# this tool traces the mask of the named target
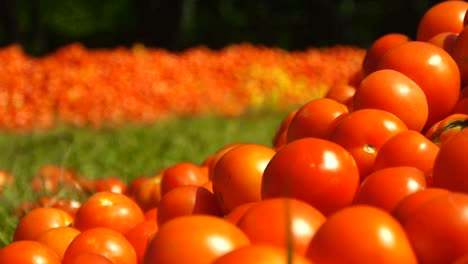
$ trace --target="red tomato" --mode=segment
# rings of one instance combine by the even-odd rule
[[[75,219],[74,227],[82,231],[92,228],[100,227],[104,227],[112,229],[123,234],[127,232],[137,224],[144,220],[144,215],[142,210],[134,201],[124,194],[109,192],[98,192],[87,199],[78,210]]]
[[[468,129],[464,129],[445,141],[440,147],[440,150],[434,163],[433,174],[433,180],[434,186],[448,189],[452,191],[468,192]]]
[[[468,31],[468,27],[464,27],[459,34],[454,44],[453,49],[451,54],[460,69],[461,79],[464,83],[468,82]]]
[[[0,195],[4,190],[4,189],[12,187],[15,180],[15,177],[10,173],[6,171],[2,170],[0,170]]]
[[[145,220],[155,220],[157,219],[158,209],[159,208],[156,207],[152,208],[144,212]]]
[[[388,139],[388,141],[383,144],[376,156],[373,168],[375,170],[396,166],[413,166],[423,171],[426,175],[427,184],[432,184],[432,170],[435,158],[439,150],[438,146],[428,139],[422,134],[418,132],[410,130],[406,130],[399,133]]]
[[[428,42],[437,46],[445,50],[447,53],[452,54],[453,48],[456,42],[458,37],[458,33],[448,32],[444,32],[436,35],[431,38],[426,42]]]
[[[238,248],[243,247],[250,244],[248,237],[235,225],[221,218],[203,215],[192,215],[190,216],[183,216],[172,220],[161,226],[156,234],[149,244],[144,259],[144,264],[151,264],[155,263],[162,264],[187,263],[197,264],[206,263],[210,263],[220,256]]]
[[[68,263],[69,264],[85,264],[89,263],[96,264],[114,264],[113,262],[104,256],[100,254],[88,252],[78,254],[75,258]]]
[[[137,256],[137,263],[142,264],[144,256],[150,240],[151,240],[156,233],[158,229],[158,225],[155,220],[151,219],[150,220],[146,220],[138,224],[133,228],[126,233],[125,237],[132,245],[134,249]]]
[[[426,124],[426,129],[452,112],[458,100],[460,89],[460,72],[456,63],[452,57],[443,49],[426,42],[415,41],[411,41],[400,45],[388,51],[380,60],[377,69],[390,69],[398,71],[415,81],[425,93],[428,104],[429,115]]]
[[[468,3],[464,1],[444,1],[434,5],[429,9],[428,9],[420,20],[417,29],[417,35],[416,39],[420,41],[426,41],[436,35],[440,33],[447,32],[459,33],[463,28],[463,23],[466,12],[468,8]]]
[[[227,152],[233,148],[239,146],[243,144],[241,143],[230,143],[232,144],[228,144],[219,149],[213,154],[212,154],[210,158],[211,160],[208,166],[208,170],[209,180],[213,180],[212,179],[214,175],[214,170],[217,163],[222,156]]]
[[[161,190],[160,186],[161,180],[161,175],[156,175],[158,176],[149,177],[143,180],[143,181],[133,192],[133,197],[137,204],[141,207],[143,211],[145,211],[158,206],[160,202],[161,198]]]
[[[244,203],[261,201],[261,186],[262,176],[265,168],[271,159],[276,153],[275,149],[259,144],[243,144],[230,150],[223,155],[221,159],[217,162],[212,180],[213,186],[213,192],[224,213],[228,213],[235,207]]]
[[[161,194],[163,195],[172,189],[181,186],[189,185],[193,185],[200,186],[204,184],[209,181],[208,175],[203,172],[200,166],[196,164],[189,162],[179,162],[163,170],[162,175],[160,186],[161,190]]]
[[[451,263],[468,253],[468,219],[465,214],[468,210],[468,195],[460,193],[449,193],[444,195],[440,195],[419,206],[409,215],[404,223],[405,230],[409,238],[421,264],[432,263]]]
[[[400,167],[391,167],[377,170],[368,175],[361,184],[356,195],[354,203],[371,205],[382,209],[390,213],[396,205],[403,199],[410,194],[426,188],[426,184],[424,172],[414,167],[398,166]]]
[[[202,187],[198,186],[182,186],[173,189],[164,195],[161,200],[158,210],[157,221],[158,225],[160,226],[172,219],[182,216],[202,214],[217,216],[222,216],[222,211],[213,193]]]
[[[0,263],[11,264],[15,263],[20,264],[61,264],[60,258],[53,249],[37,241],[25,240],[13,242],[0,249]]]
[[[297,110],[296,110],[289,112],[289,113],[281,122],[279,126],[276,131],[272,141],[272,145],[274,149],[278,149],[286,144],[286,140],[288,128],[292,120],[297,112]]]
[[[49,247],[55,251],[61,260],[62,260],[66,249],[71,242],[80,232],[79,230],[72,227],[65,226],[63,227],[59,227],[50,229],[40,234],[35,240]]]
[[[250,245],[239,248],[232,251],[215,259],[215,261],[211,264],[240,264],[238,263],[247,264],[286,264],[284,263],[293,264],[313,264],[304,257],[300,255],[293,252],[288,252],[288,250],[284,248],[268,245],[264,245],[257,244],[253,245]]]
[[[252,244],[264,244],[282,247],[282,248],[293,250],[300,255],[304,255],[309,244],[316,231],[326,219],[322,213],[312,206],[302,201],[289,198],[276,198],[269,199],[259,202],[248,209],[237,224],[251,240]]]
[[[376,157],[380,149],[390,138],[399,133],[407,130],[405,123],[401,121],[398,117],[386,111],[375,109],[360,109],[349,114],[342,118],[337,124],[330,135],[330,140],[345,148],[353,157],[358,167],[361,181],[371,172]]]
[[[102,255],[112,261],[113,264],[137,264],[137,257],[132,245],[122,234],[112,229],[98,227],[100,228],[92,228],[82,232],[77,236],[73,240],[68,247],[65,252],[62,264],[76,263],[73,261],[80,255],[84,253],[94,253]]]
[[[327,93],[325,97],[336,101],[339,103],[346,105],[349,108],[347,109],[352,108],[352,99],[356,91],[356,87],[350,84],[344,83],[338,83],[340,84],[333,85]]]
[[[407,42],[411,40],[409,36],[401,33],[388,33],[375,40],[372,44],[367,50],[366,54],[363,61],[363,65],[362,70],[363,68],[364,77],[371,73],[375,71],[380,60],[383,55],[390,49],[399,45]]]
[[[61,209],[40,207],[39,208],[33,209],[22,218],[20,220],[16,227],[15,232],[13,238],[14,241],[23,240],[33,240],[37,238],[40,234],[50,229],[59,227],[70,226],[73,224],[73,219],[68,213]]]
[[[288,143],[295,140],[306,137],[313,137],[325,139],[328,138],[332,125],[335,121],[335,120],[348,113],[347,107],[343,104],[328,98],[317,98],[305,104],[297,111],[288,128],[286,142]]]
[[[442,144],[447,140],[465,128],[468,124],[468,114],[452,114],[439,121],[429,128],[425,135],[429,139],[436,144],[440,146]]]
[[[127,194],[127,186],[126,182],[121,179],[114,176],[108,176],[108,177],[97,179],[93,182],[93,187],[94,192],[102,192],[106,191],[118,193],[123,194]]]
[[[236,207],[228,213],[229,214],[224,215],[224,219],[225,219],[230,222],[237,225],[237,224],[241,218],[242,218],[246,211],[252,207],[254,205],[258,203],[259,202],[248,202],[250,203],[245,203]]]
[[[369,108],[380,109],[392,113],[405,123],[408,128],[417,131],[421,131],[425,125],[428,117],[428,103],[425,95],[422,89],[411,79],[400,72],[388,69],[384,69],[373,72],[363,79],[359,86],[353,99],[353,103],[354,111],[361,109]]]
[[[287,197],[296,198],[304,201],[314,206],[326,215],[328,215],[342,208],[351,204],[359,184],[359,174],[357,166],[350,153],[340,146],[332,142],[321,139],[313,138],[304,138],[292,142],[286,145],[277,152],[265,169],[262,180],[261,191],[263,199],[282,197]]]
[[[383,264],[404,263],[409,264],[418,262],[410,243],[401,225],[388,213],[378,208],[365,205],[355,205],[343,209],[330,216],[322,225],[312,239],[307,252],[307,256],[313,263],[341,264],[345,263],[349,264],[360,263],[379,263]]]

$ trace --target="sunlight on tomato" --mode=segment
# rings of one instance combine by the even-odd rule
[[[40,234],[35,240],[43,244],[48,246],[54,250],[57,254],[61,260],[62,260],[67,247],[71,242],[80,232],[78,229],[71,227],[66,226],[64,227],[59,227],[48,230]]]
[[[37,241],[25,240],[13,242],[0,249],[0,263],[11,264],[50,264],[62,264],[59,257],[53,249]]]
[[[293,264],[313,264],[308,260],[302,256],[293,252],[288,252],[286,248],[272,246],[270,245],[256,244],[254,245],[250,245],[239,248],[217,258],[212,264],[236,264],[240,263],[245,264],[286,264],[284,263]]]

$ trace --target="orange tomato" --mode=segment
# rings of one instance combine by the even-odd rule
[[[241,218],[242,218],[246,211],[250,209],[253,205],[257,204],[259,202],[248,202],[250,203],[245,203],[236,207],[227,214],[224,215],[224,219],[225,219],[230,222],[237,225],[237,224]]]
[[[172,189],[180,186],[191,185],[201,186],[202,185],[209,181],[208,174],[204,173],[200,166],[191,162],[179,162],[163,170],[161,177],[160,187],[161,195],[163,195]]]
[[[439,146],[454,135],[458,134],[462,130],[468,125],[468,114],[462,114],[456,113],[458,114],[452,114],[447,116],[433,125],[428,130],[425,134],[426,137],[437,145]]]
[[[293,250],[300,255],[304,255],[310,241],[319,227],[326,219],[322,213],[312,206],[300,200],[288,198],[273,198],[259,202],[248,209],[237,224],[251,240],[252,244],[264,244],[276,246],[286,249]]]
[[[286,144],[286,141],[288,128],[292,120],[297,112],[297,109],[293,111],[289,112],[287,116],[283,119],[278,127],[272,140],[272,145],[274,149],[278,149]]]
[[[108,176],[106,177],[94,180],[93,185],[93,191],[96,192],[102,192],[106,191],[124,194],[127,194],[127,183],[121,179],[115,176]]]
[[[232,251],[215,259],[211,264],[240,264],[238,263],[247,264],[286,264],[284,263],[293,264],[312,264],[306,258],[296,253],[292,252],[288,252],[288,250],[284,248],[268,245],[253,244],[255,245],[250,245],[239,248]]]
[[[286,140],[286,143],[305,137],[313,137],[325,139],[328,138],[333,123],[342,116],[348,113],[347,107],[343,104],[328,98],[317,98],[305,104],[297,111],[288,128]]]
[[[243,247],[250,244],[248,237],[235,225],[221,218],[203,215],[192,215],[179,217],[172,220],[161,226],[149,244],[144,259],[144,264],[150,264],[155,263],[162,264],[185,263],[199,264],[204,263],[210,263],[219,257],[238,248]]]
[[[112,229],[123,234],[127,232],[137,224],[144,220],[144,216],[143,212],[136,202],[135,202],[127,196],[123,194],[111,192],[98,192],[87,199],[78,210],[75,217],[74,227],[82,231],[93,228],[100,227],[104,227]]]
[[[422,18],[421,18],[417,27],[417,34],[416,39],[419,41],[426,41],[436,35],[440,33],[447,32],[459,33],[463,28],[463,23],[466,11],[468,10],[468,3],[464,1],[443,1],[439,3],[434,5],[425,12]]]
[[[218,161],[214,170],[214,174],[212,179],[213,189],[216,198],[224,213],[228,213],[235,207],[244,203],[261,201],[261,186],[262,176],[265,168],[271,159],[276,153],[275,149],[259,144],[247,143],[234,148],[225,153]]]
[[[113,264],[137,264],[137,257],[134,249],[132,245],[122,234],[112,229],[99,227],[97,228],[91,228],[82,232],[74,238],[67,248],[64,254],[63,263],[61,264],[68,264],[73,263],[78,256],[85,253],[93,253],[102,255],[112,261]]]
[[[459,34],[453,46],[452,52],[451,54],[458,66],[460,70],[461,78],[462,81],[466,83],[468,80],[468,60],[468,27],[464,27]]]
[[[359,184],[359,175],[358,168],[353,158],[349,152],[335,143],[326,140],[315,138],[304,138],[292,142],[284,146],[276,153],[268,164],[265,170],[262,178],[261,189],[262,199],[285,197],[297,198],[310,204],[318,209],[326,215],[328,215],[342,208],[351,204]]]
[[[145,211],[158,206],[160,202],[161,198],[161,189],[160,185],[161,181],[161,175],[145,178],[133,192],[132,196],[135,201],[140,207],[144,211]]]
[[[348,109],[352,108],[352,99],[356,91],[356,87],[350,84],[344,83],[338,83],[340,84],[333,85],[328,91],[325,97],[336,101],[339,103],[346,105]]]
[[[138,224],[133,228],[124,234],[125,238],[130,242],[134,249],[137,257],[137,263],[142,264],[145,253],[148,246],[149,242],[158,230],[158,225],[155,220],[151,219],[150,220],[146,220]]]
[[[54,250],[49,247],[48,246],[36,241],[26,240],[20,241],[15,241],[11,243],[0,249],[0,263],[11,264],[15,263],[22,264],[62,264],[59,257]]]
[[[78,254],[74,259],[67,263],[68,264],[84,264],[88,263],[99,264],[114,264],[111,260],[100,254],[88,252]]]
[[[241,143],[232,143],[224,146],[219,149],[213,154],[211,155],[210,160],[211,160],[208,166],[208,170],[209,180],[213,180],[212,179],[214,175],[214,169],[217,163],[222,156],[227,152],[233,148],[239,146],[243,144]]]
[[[418,263],[417,259],[403,228],[390,214],[381,209],[375,207],[364,205],[355,205],[343,209],[330,216],[317,231],[310,244],[306,256],[314,263],[340,264],[345,263],[349,264],[360,263],[404,263],[408,264],[413,263]]]
[[[448,53],[452,55],[453,48],[456,42],[458,37],[458,33],[448,32],[443,32],[434,36],[427,41],[428,42],[437,46],[443,49]]]
[[[393,114],[383,110],[375,109],[361,109],[353,112],[342,118],[336,125],[332,131],[329,139],[333,142],[339,145],[345,149],[352,155],[359,169],[360,180],[362,181],[371,171],[376,157],[380,149],[390,138],[399,133],[407,130],[406,124]]]
[[[80,232],[78,229],[72,227],[64,226],[50,229],[40,234],[35,240],[43,244],[48,246],[55,251],[61,260],[62,260],[66,249],[71,242]]]

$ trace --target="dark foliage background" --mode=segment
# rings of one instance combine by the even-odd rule
[[[310,46],[326,46],[338,44],[354,45],[366,47],[379,36],[389,32],[399,32],[414,37],[419,19],[429,7],[440,1],[424,0],[391,1],[383,0],[135,0],[0,0],[0,46],[16,43],[21,44],[28,53],[40,55],[52,51],[61,46],[78,41],[91,48],[104,47],[129,46],[139,42],[148,46],[160,47],[175,51],[201,45],[216,49],[234,43],[247,42],[269,46],[274,46],[290,50],[304,49]]]

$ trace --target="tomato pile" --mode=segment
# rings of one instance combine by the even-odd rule
[[[54,193],[64,186],[87,194],[86,199],[79,201],[44,198],[18,211],[19,221],[11,243],[0,250],[0,263],[111,263],[115,264],[186,263],[401,263],[468,263],[468,129],[468,87],[468,53],[468,3],[463,1],[446,1],[433,6],[421,19],[416,40],[398,33],[387,34],[377,39],[367,51],[360,68],[363,77],[355,83],[344,81],[332,87],[325,97],[309,100],[284,118],[277,130],[271,146],[234,142],[219,149],[200,164],[181,162],[168,166],[153,176],[141,176],[126,184],[115,177],[90,181],[74,172],[51,165],[43,167],[33,179],[33,188]],[[12,176],[2,171],[1,183],[12,181]]]
[[[357,78],[365,50],[356,47],[340,46],[324,48],[311,48],[305,51],[289,52],[278,49],[242,44],[229,46],[219,51],[198,47],[179,53],[172,53],[165,50],[136,45],[132,48],[90,50],[77,43],[66,46],[51,54],[38,58],[27,56],[19,46],[11,46],[0,49],[0,59],[2,63],[0,70],[0,129],[19,131],[48,128],[59,122],[77,126],[88,125],[96,126],[154,122],[169,115],[213,114],[235,116],[253,109],[285,109],[304,103],[306,99],[323,96],[329,88],[339,82],[349,82]]]

